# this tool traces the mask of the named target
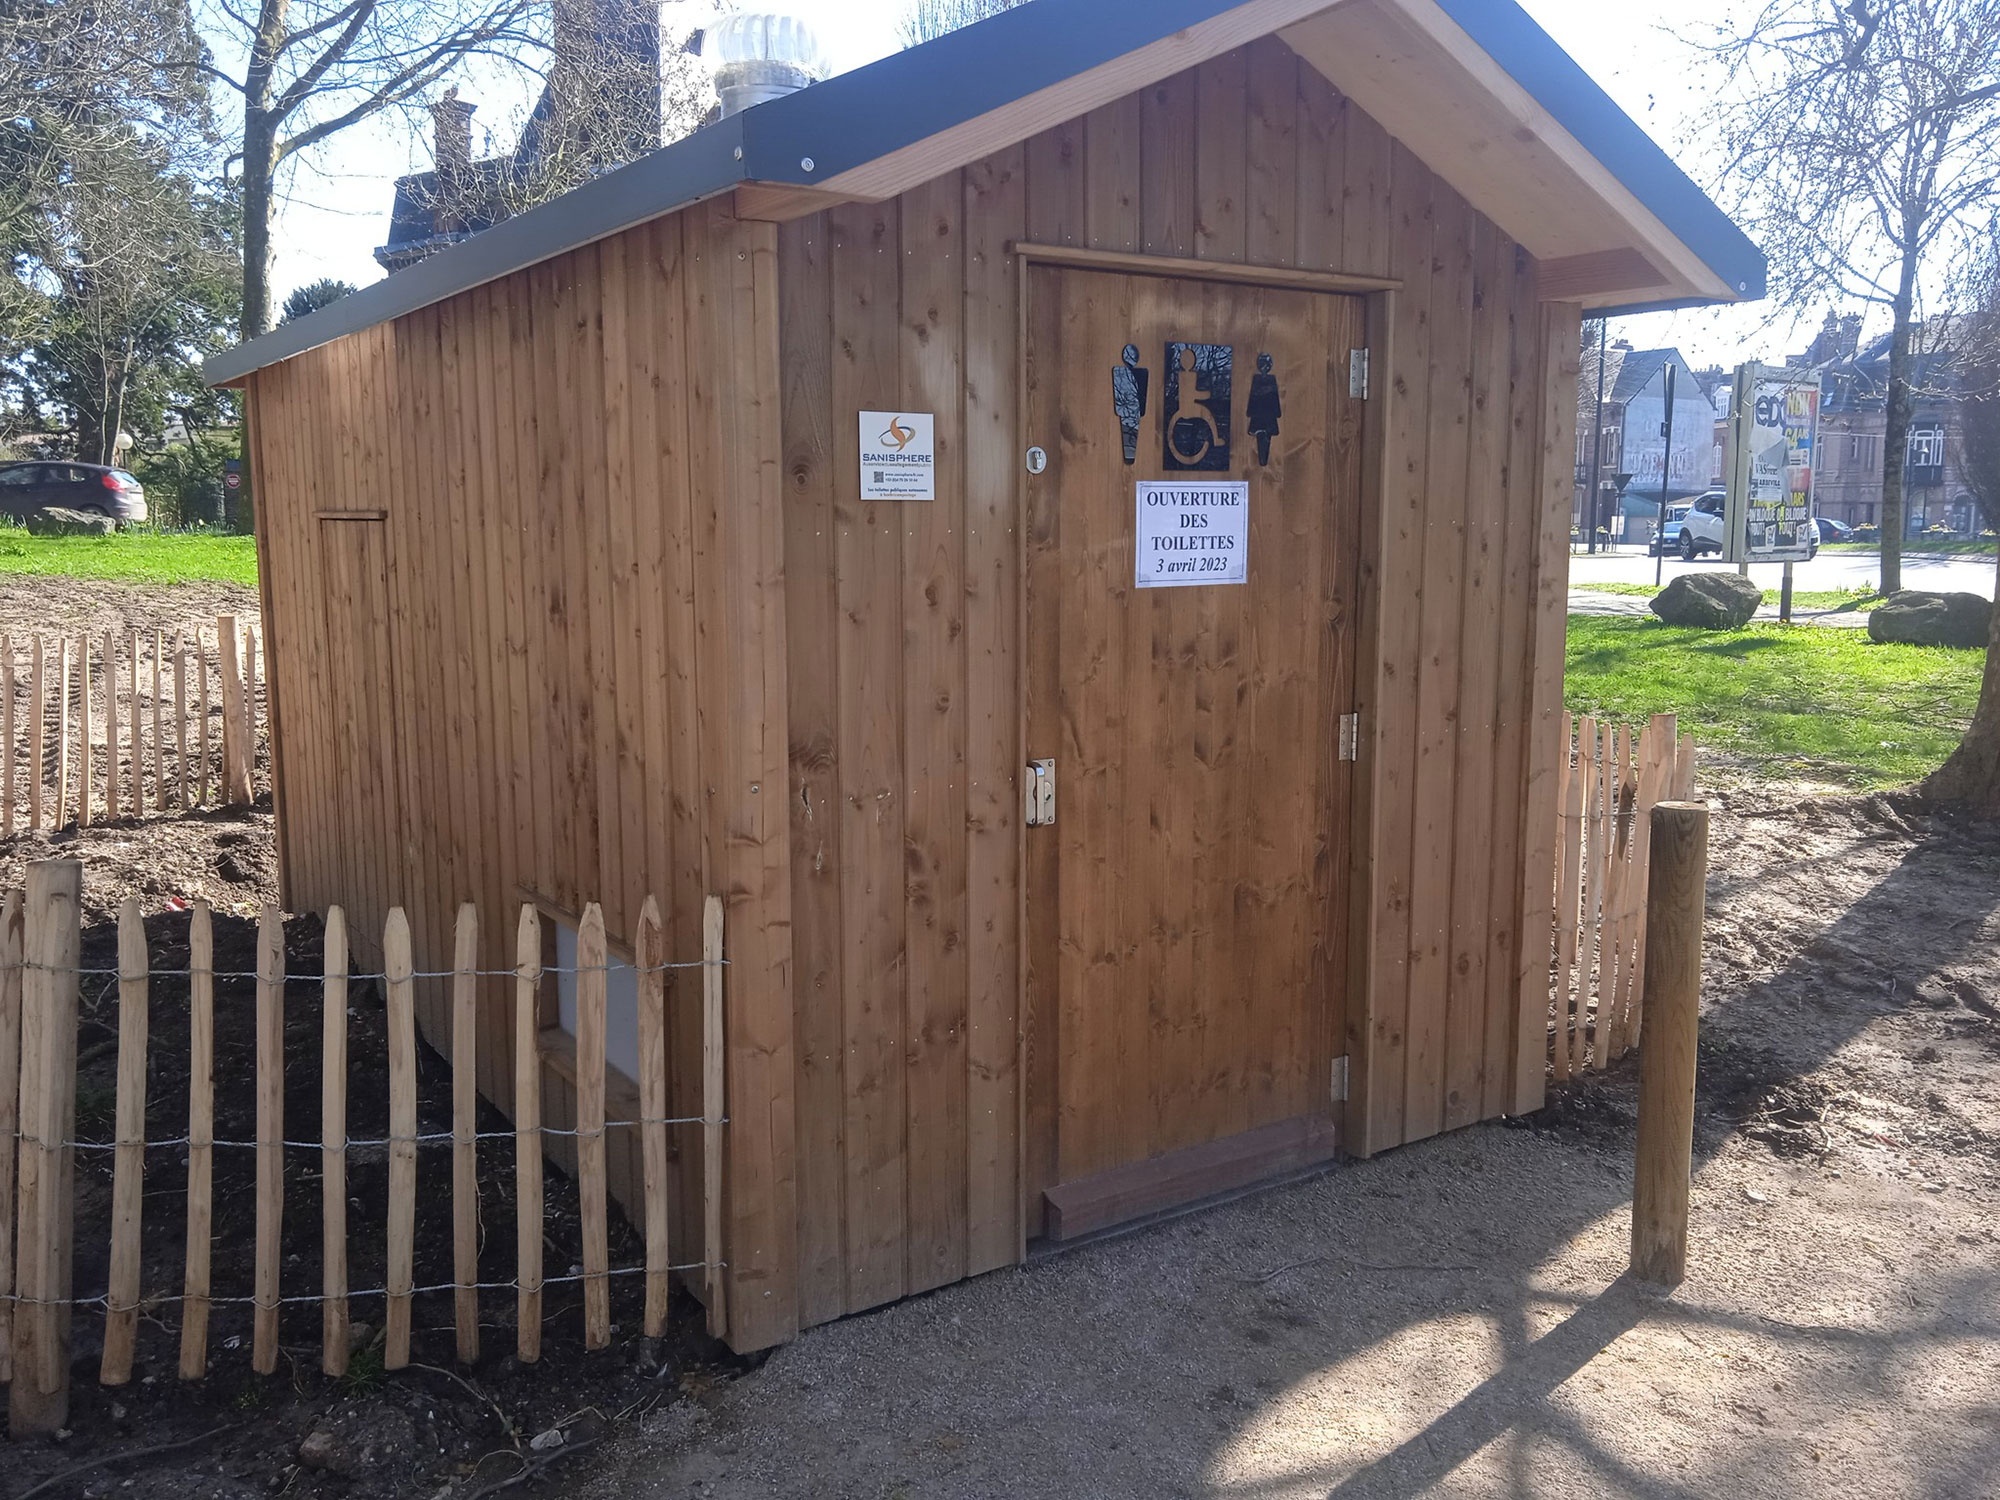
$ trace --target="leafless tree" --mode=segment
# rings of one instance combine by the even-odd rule
[[[345,129],[398,106],[420,99],[469,58],[485,56],[515,64],[547,49],[546,21],[532,0],[199,0],[198,18],[214,50],[188,64],[240,100],[244,275],[241,335],[248,340],[272,325],[271,258],[277,184],[286,166]]]
[[[947,34],[1015,7],[1024,0],[909,0],[899,26],[899,34],[906,48]]]
[[[1993,0],[1766,0],[1698,42],[1726,74],[1718,120],[1727,151],[1720,182],[1733,207],[1770,256],[1778,295],[1800,309],[1835,295],[1885,306],[1893,318],[1881,501],[1882,589],[1898,590],[1904,525],[1903,458],[1911,417],[1912,335],[1928,277],[1991,215],[2000,187],[2000,5]]]
[[[1969,275],[1955,337],[1959,348],[1960,405],[1956,456],[1960,475],[1988,526],[2000,525],[2000,222],[1996,222]],[[1995,608],[1977,708],[1963,741],[1942,767],[1924,782],[1924,791],[1936,800],[1960,804],[1985,817],[2000,816],[2000,607]]]

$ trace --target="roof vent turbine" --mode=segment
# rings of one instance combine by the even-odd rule
[[[824,55],[816,31],[799,15],[776,8],[726,14],[707,33],[704,49],[714,60],[715,82],[723,116],[733,115],[763,102],[800,91],[825,74]]]

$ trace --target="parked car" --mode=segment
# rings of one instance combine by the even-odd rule
[[[1879,527],[1872,524],[1864,524],[1852,528],[1852,540],[1865,543],[1874,543],[1879,541]]]
[[[1658,531],[1649,548],[1649,555],[1664,555],[1678,550],[1680,529],[1690,506],[1686,503],[1668,505]]]
[[[1710,552],[1721,554],[1726,548],[1725,514],[1727,493],[1717,490],[1701,495],[1687,507],[1677,532],[1677,550],[1684,561],[1693,561],[1700,554]]]
[[[120,469],[71,461],[33,461],[0,465],[0,515],[20,520],[51,506],[106,516],[120,523],[144,522],[149,516],[142,485],[133,475]]]
[[[1830,517],[1820,516],[1815,518],[1821,543],[1848,542],[1855,540],[1854,528]]]

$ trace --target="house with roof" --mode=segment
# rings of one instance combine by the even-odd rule
[[[806,1327],[1026,1259],[1031,1245],[1069,1240],[1311,1166],[1540,1106],[1546,1075],[1566,592],[1582,317],[1760,297],[1764,256],[1512,0],[1039,0],[816,86],[753,104],[209,362],[250,411],[282,892],[293,910],[345,905],[358,944],[392,906],[407,911],[420,975],[450,970],[455,904],[534,902],[560,930],[597,903],[618,953],[656,897],[670,963],[700,960],[708,897],[723,909],[722,1032],[707,1058],[676,971],[665,1038],[609,1044],[666,1109],[674,1263],[703,1260],[696,1234],[713,1213],[724,1264],[690,1285],[739,1351],[774,1346]],[[513,981],[509,934],[482,922],[474,1033],[480,1089],[502,1109],[539,1078],[560,1120],[579,1082],[561,994]],[[713,1154],[691,1130],[711,1063],[727,1099]],[[440,980],[416,991],[426,1034],[451,1034]],[[635,1202],[636,1150],[613,1162],[613,1188]]]
[[[1716,433],[1718,388],[1725,405],[1729,394],[1710,377],[1693,369],[1676,348],[1636,349],[1622,339],[1601,350],[1588,346],[1582,352],[1578,386],[1575,525],[1578,535],[1586,535],[1593,435],[1598,434],[1596,526],[1616,539],[1650,538],[1660,507],[1663,480],[1668,504],[1716,487],[1720,464]],[[1669,368],[1673,370],[1673,423],[1670,440],[1666,424]],[[1597,407],[1599,389],[1604,393],[1601,412]]]
[[[1818,371],[1821,387],[1820,443],[1815,477],[1815,501],[1818,512],[1855,526],[1878,526],[1885,455],[1891,334],[1887,331],[1863,344],[1861,316],[1830,313],[1808,350],[1787,360],[1789,366]],[[1962,410],[1949,319],[1925,319],[1913,332],[1911,420],[1902,451],[1906,525],[1911,536],[1937,524],[1968,535],[1991,523],[1981,517],[1960,472],[1959,426]]]

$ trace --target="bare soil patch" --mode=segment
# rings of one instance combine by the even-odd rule
[[[605,1493],[616,1496],[1237,1496],[1266,1500],[1332,1496],[1979,1497],[2000,1494],[2000,868],[2000,830],[1934,816],[1904,797],[1832,798],[1745,786],[1715,793],[1691,1279],[1669,1297],[1624,1281],[1637,1081],[1632,1064],[1555,1091],[1538,1115],[1439,1138],[809,1333],[753,1375],[648,1415],[606,1460]]]

